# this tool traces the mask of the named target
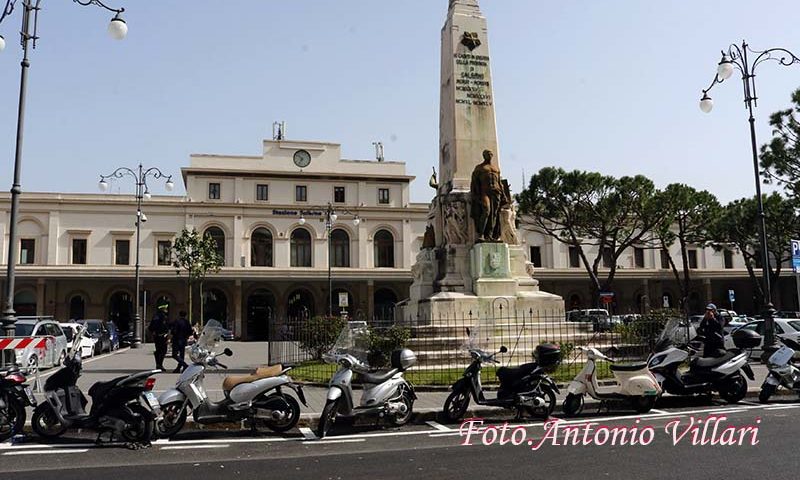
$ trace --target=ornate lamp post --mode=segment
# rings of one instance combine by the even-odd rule
[[[332,285],[332,269],[331,234],[333,226],[338,219],[338,214],[330,202],[324,207],[325,217],[325,224],[327,240],[328,258],[327,278],[328,284],[328,316],[331,316],[333,312]],[[357,213],[352,212],[343,208],[338,211],[348,215],[354,215],[353,223],[356,227],[360,224],[361,220]],[[306,222],[305,217],[301,215],[299,222],[303,226]]]
[[[800,58],[785,48],[774,48],[763,51],[753,51],[744,40],[740,46],[732,43],[727,52],[723,51],[715,77],[710,86],[702,91],[703,95],[699,105],[702,112],[709,113],[713,108],[713,102],[707,93],[716,85],[722,83],[731,77],[735,69],[741,73],[744,90],[744,102],[749,114],[749,121],[752,153],[759,221],[761,250],[760,254],[763,268],[765,333],[764,346],[765,353],[775,344],[774,329],[774,307],[771,300],[770,262],[767,244],[765,216],[762,197],[754,114],[753,111],[757,104],[758,97],[756,92],[755,71],[760,64],[772,60],[783,66],[789,66],[800,63]],[[756,57],[751,63],[750,55]]]
[[[21,62],[21,74],[17,124],[16,144],[13,179],[11,194],[11,204],[5,302],[2,315],[2,332],[4,336],[13,336],[15,331],[16,313],[13,307],[13,302],[15,290],[15,268],[17,260],[17,236],[16,225],[19,207],[19,196],[21,192],[21,186],[20,182],[23,138],[27,85],[27,75],[30,64],[29,57],[29,47],[35,49],[37,39],[38,13],[41,9],[40,5],[42,0],[22,0],[23,11],[22,18],[21,39],[20,43],[23,51],[23,58]],[[117,40],[124,39],[127,33],[127,26],[121,15],[125,8],[115,9],[107,6],[99,0],[72,0],[83,6],[93,5],[101,7],[115,14],[110,23],[108,29],[110,35]],[[0,23],[13,12],[17,0],[6,0],[5,6],[0,13]],[[0,51],[4,50],[6,43],[4,37],[0,34]]]
[[[136,287],[134,327],[134,337],[132,347],[137,349],[141,342],[143,331],[140,310],[140,231],[141,223],[146,222],[148,217],[141,211],[142,199],[150,200],[151,196],[147,182],[148,177],[155,179],[166,178],[165,188],[170,193],[174,187],[171,175],[166,175],[158,168],[152,167],[145,170],[140,163],[136,171],[127,167],[120,167],[108,175],[101,175],[98,185],[101,191],[106,192],[109,187],[105,179],[131,177],[136,181],[136,198],[137,202],[136,221],[136,248],[135,271],[135,283]]]

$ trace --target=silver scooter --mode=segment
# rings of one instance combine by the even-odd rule
[[[163,414],[156,424],[159,437],[170,438],[179,432],[185,423],[190,408],[195,422],[200,424],[227,423],[248,420],[251,431],[255,431],[262,425],[273,431],[284,432],[295,427],[300,417],[300,406],[294,397],[284,392],[282,388],[292,389],[303,404],[307,406],[302,387],[298,385],[286,374],[291,368],[284,368],[279,365],[259,368],[251,375],[228,376],[223,381],[224,399],[218,402],[209,399],[203,384],[205,368],[210,367],[228,368],[216,359],[220,355],[232,356],[232,351],[227,348],[221,353],[214,352],[222,336],[223,329],[220,323],[214,320],[209,320],[197,342],[192,347],[190,356],[192,363],[179,377],[175,388],[166,391],[158,398]]]
[[[416,362],[414,351],[403,349],[392,352],[390,370],[371,373],[367,358],[369,350],[369,331],[365,322],[349,322],[342,330],[334,346],[323,358],[328,363],[338,364],[339,368],[330,381],[326,401],[318,424],[317,433],[318,438],[324,438],[338,418],[353,418],[360,415],[376,414],[380,417],[389,417],[395,425],[400,426],[405,424],[412,418],[413,404],[417,397],[411,384],[405,380],[402,374]],[[354,372],[359,374],[364,386],[360,402],[356,407],[353,397],[352,380]]]
[[[783,387],[796,393],[800,393],[800,370],[793,362],[794,357],[796,352],[800,351],[800,344],[790,338],[777,337],[784,344],[771,354],[767,363],[768,373],[762,385],[759,395],[759,401],[762,403],[767,403],[772,395],[777,391],[779,387]]]

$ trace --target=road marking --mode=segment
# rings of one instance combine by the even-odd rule
[[[663,410],[655,409],[651,409],[650,411],[657,414],[666,414],[669,413]]]
[[[739,403],[747,405],[756,406],[761,406],[760,404],[744,400],[740,400]]]
[[[316,434],[309,428],[305,427],[300,427],[299,430],[306,440],[314,440],[318,438]]]
[[[55,450],[38,450],[16,451],[11,451],[5,452],[1,455],[11,456],[28,455],[60,454],[81,453],[88,452],[88,449],[59,449]]]
[[[434,421],[427,421],[426,424],[432,427],[437,430],[441,431],[445,431],[447,432],[452,431],[452,429]]]
[[[241,443],[261,443],[274,442],[297,441],[302,439],[296,437],[292,438],[282,437],[269,437],[265,438],[236,438],[214,439],[179,440],[168,440],[162,439],[151,442],[156,445],[183,445],[206,444],[218,444]]]
[[[330,444],[341,443],[348,443],[365,442],[367,439],[361,438],[359,439],[330,439],[332,440],[325,439],[317,440],[313,441],[309,440],[304,441],[305,444],[318,445]]]
[[[770,410],[768,411],[777,410],[792,409],[796,408],[800,408],[800,405],[782,405],[780,406],[775,406],[765,407],[765,410]]]
[[[228,448],[230,445],[226,444],[222,444],[204,445],[192,445],[170,446],[166,446],[160,447],[160,450],[177,450],[198,449],[224,448]]]

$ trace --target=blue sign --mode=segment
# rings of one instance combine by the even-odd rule
[[[792,264],[794,273],[800,273],[800,240],[791,240],[792,258]]]

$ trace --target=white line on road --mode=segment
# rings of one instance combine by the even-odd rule
[[[657,414],[666,414],[669,413],[663,410],[655,409],[651,409],[650,411]]]
[[[756,406],[761,406],[760,404],[744,400],[740,400],[739,403],[747,405]]]
[[[60,454],[81,453],[88,452],[88,449],[59,449],[55,450],[37,450],[15,451],[11,451],[5,452],[1,455],[11,456],[28,455]]]
[[[320,445],[340,443],[346,443],[365,442],[367,439],[362,438],[358,439],[335,439],[327,440],[329,439],[315,440],[308,440],[304,442],[305,444],[316,445]]]
[[[317,435],[309,428],[305,427],[300,427],[299,430],[306,440],[313,440],[317,439]]]
[[[223,448],[227,448],[231,445],[225,444],[215,444],[211,445],[192,445],[170,446],[166,446],[160,447],[160,450],[177,450],[200,449]]]
[[[214,439],[179,440],[169,440],[161,439],[151,442],[155,445],[182,445],[205,444],[218,444],[241,443],[261,443],[274,442],[297,441],[302,439],[296,437],[292,438],[280,437],[267,437],[265,438],[236,438]]]
[[[774,406],[766,407],[765,410],[770,410],[768,411],[777,410],[792,409],[796,408],[800,408],[800,405],[782,405],[780,406]]]
[[[445,431],[447,432],[452,431],[452,429],[434,421],[427,421],[426,424],[432,427],[437,430],[441,431]]]

